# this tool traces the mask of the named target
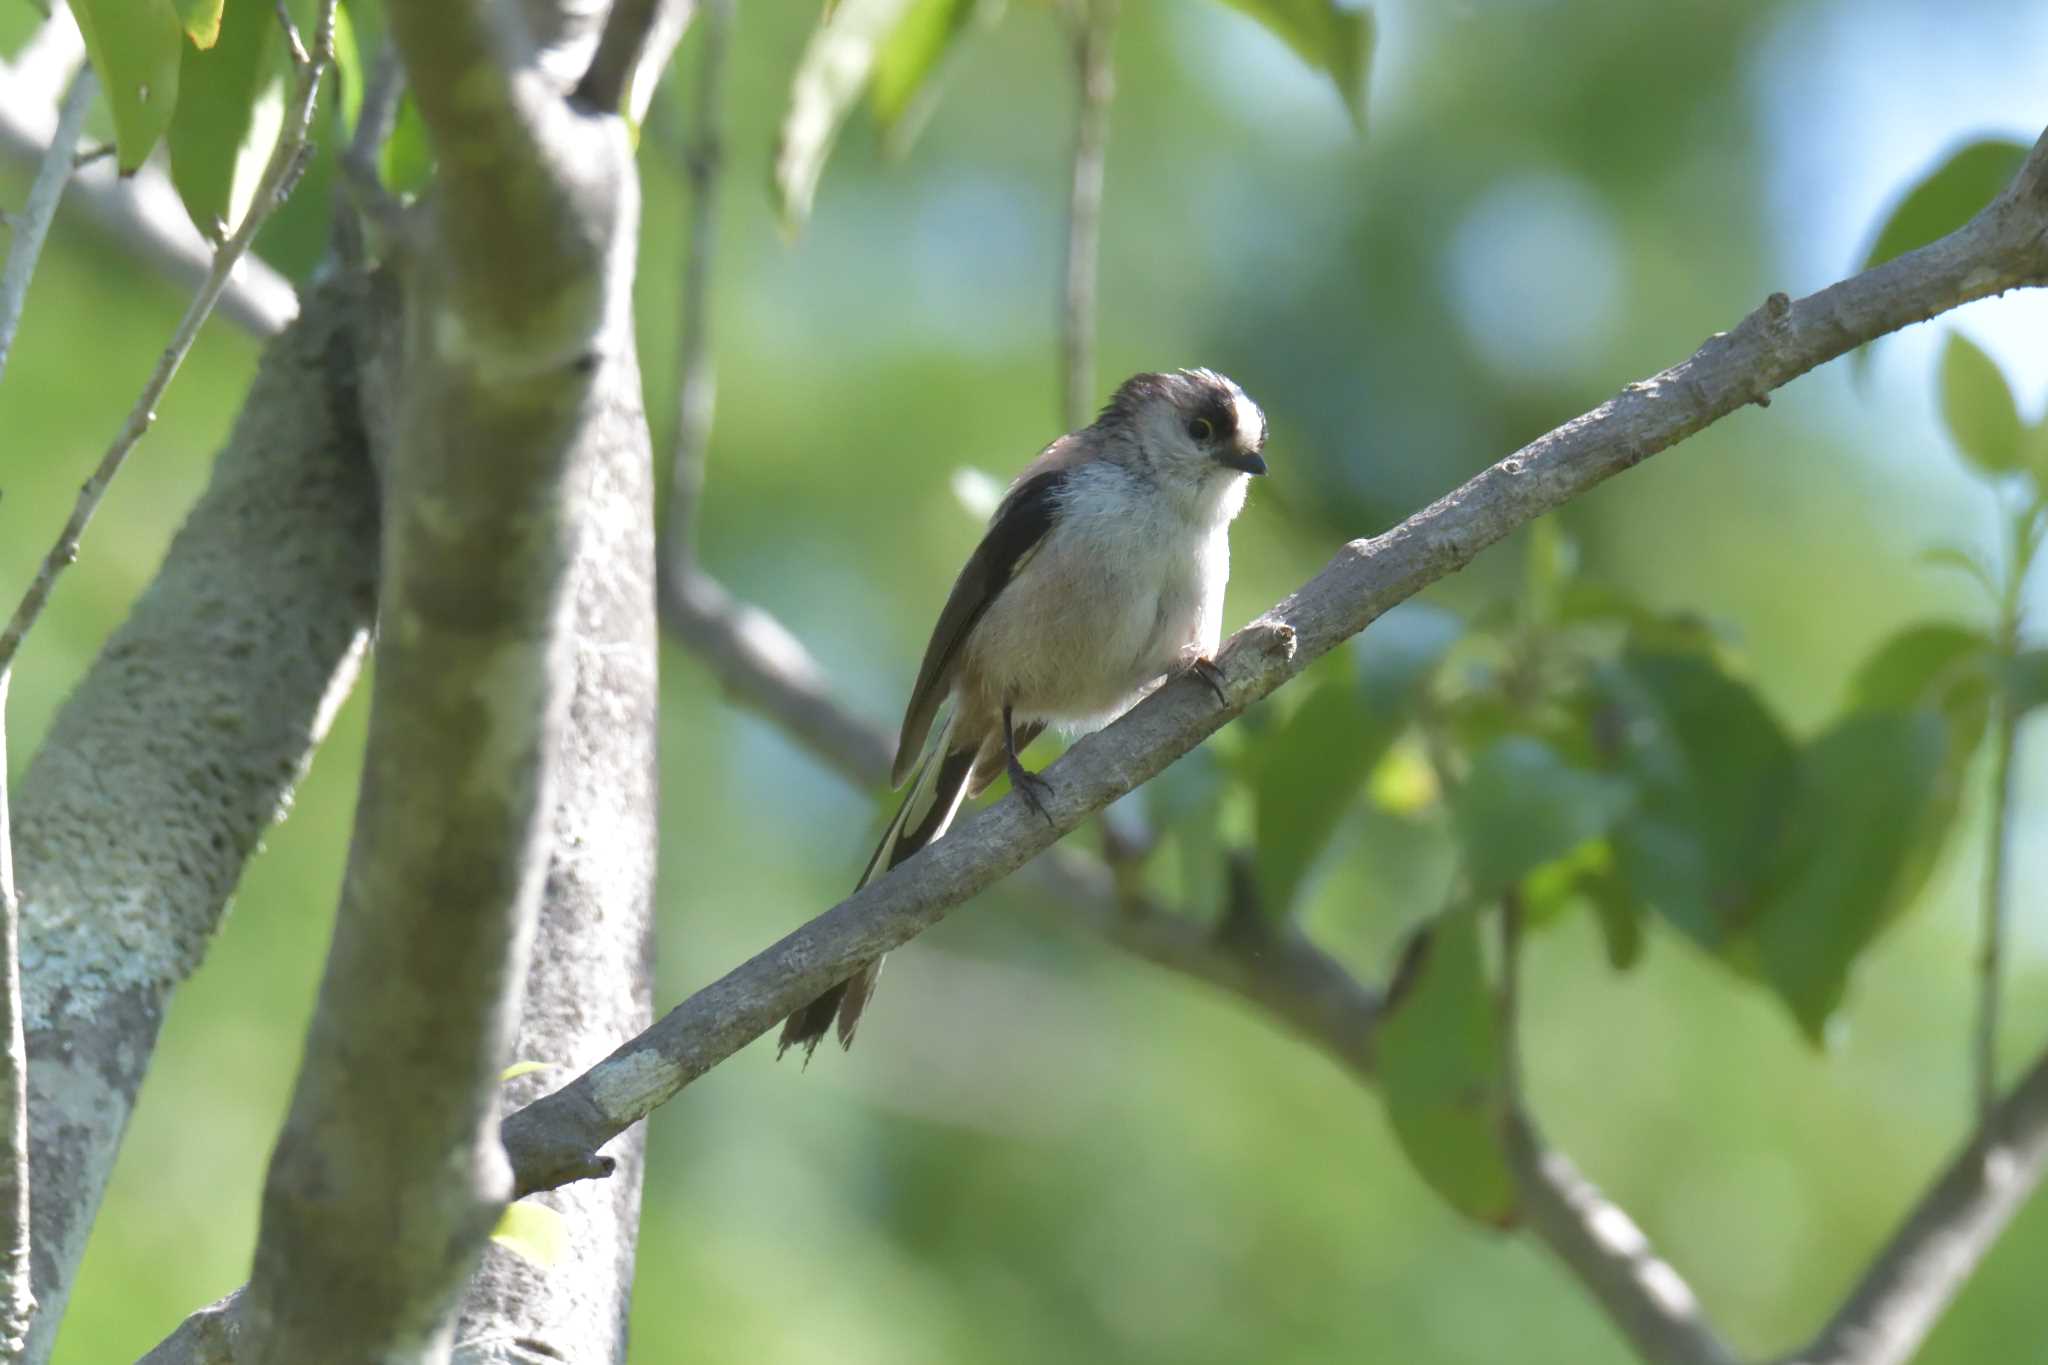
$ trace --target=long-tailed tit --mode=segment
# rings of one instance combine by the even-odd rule
[[[1205,369],[1137,375],[1123,384],[1094,423],[1049,445],[1012,484],[951,591],[934,630],[905,712],[893,776],[896,785],[916,776],[862,875],[861,887],[942,835],[963,802],[1006,771],[1017,794],[1042,815],[1046,780],[1022,768],[1018,753],[1050,725],[1082,732],[1106,724],[1178,670],[1196,669],[1223,697],[1213,666],[1229,565],[1228,527],[1244,503],[1250,476],[1264,473],[1265,416],[1233,381]],[[841,1046],[849,1046],[881,965],[878,958],[786,1020],[778,1051],[800,1045],[808,1055],[835,1020]],[[947,702],[935,742],[925,743]]]

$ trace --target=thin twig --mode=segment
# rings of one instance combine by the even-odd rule
[[[0,672],[10,667],[25,635],[45,606],[58,574],[75,561],[84,530],[125,459],[156,419],[156,408],[241,259],[261,227],[299,176],[322,76],[332,60],[335,0],[323,0],[315,44],[307,60],[295,69],[293,94],[282,128],[249,207],[235,233],[215,253],[213,264],[121,429],[81,489],[74,510],[0,637]]]
[[[1109,111],[1114,92],[1112,52],[1120,0],[1077,0],[1074,41],[1077,111],[1071,178],[1063,319],[1063,416],[1069,431],[1085,426],[1094,397],[1101,222]]]
[[[1986,872],[1983,888],[1977,1010],[1972,1048],[1977,1117],[1986,1122],[1998,1099],[1998,1031],[2001,1012],[2005,927],[2014,780],[2013,763],[2019,718],[2005,686],[1996,686],[1991,689],[1993,764]],[[1994,655],[2002,661],[2017,653],[2026,562],[2026,526],[2022,524],[2015,535],[2000,602]]]
[[[0,377],[4,372],[25,305],[30,282],[57,208],[74,169],[73,154],[97,84],[89,66],[76,73],[60,107],[57,130],[40,162],[22,212],[10,216],[11,235],[4,268],[0,268]]]
[[[712,341],[711,286],[717,247],[719,194],[724,154],[723,116],[725,63],[733,15],[733,0],[704,0],[695,96],[684,156],[690,195],[688,246],[680,292],[681,330],[678,361],[677,425],[663,526],[665,574],[686,575],[695,569],[695,515],[704,483],[706,452],[715,414],[716,370]]]

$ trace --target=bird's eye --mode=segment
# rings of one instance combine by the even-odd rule
[[[1207,442],[1214,434],[1214,427],[1209,419],[1202,417],[1195,417],[1188,423],[1187,430],[1190,436],[1198,442]]]

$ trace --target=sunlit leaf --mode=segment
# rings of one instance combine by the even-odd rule
[[[217,41],[223,22],[223,0],[174,0],[184,31],[197,49],[210,49]],[[252,8],[262,8],[258,0],[237,0],[238,4],[247,5]]]
[[[1424,1180],[1461,1213],[1495,1227],[1511,1226],[1518,1217],[1516,1184],[1500,1147],[1506,1100],[1505,1069],[1495,999],[1485,972],[1479,937],[1481,918],[1468,910],[1455,912],[1419,932],[1405,956],[1403,971],[1378,1035],[1377,1059],[1389,1120],[1399,1144]]]
[[[1886,921],[1905,892],[1902,878],[1935,792],[1946,745],[1943,723],[1931,711],[1855,713],[1823,735],[1805,751],[1779,874],[1752,926],[1764,977],[1786,1001],[1803,1030],[1817,1043],[1827,1019],[1841,1000],[1852,963]]]
[[[72,6],[94,71],[103,87],[114,125],[117,159],[122,175],[136,171],[167,130],[177,103],[180,62],[185,43],[184,25],[172,0],[79,0]]]
[[[549,1069],[550,1063],[528,1059],[514,1062],[503,1070],[500,1075],[500,1081],[505,1082],[529,1074],[535,1073]]]
[[[392,133],[381,151],[379,173],[384,186],[397,195],[414,195],[423,191],[432,180],[436,164],[425,125],[409,92],[400,101]]]
[[[552,1266],[561,1260],[567,1249],[567,1229],[562,1215],[551,1207],[529,1200],[521,1200],[508,1204],[490,1238],[539,1267]]]
[[[334,89],[339,97],[339,129],[344,136],[351,133],[359,121],[367,71],[363,64],[353,16],[350,6],[337,4],[334,19]]]
[[[1230,6],[1250,16],[1287,45],[1310,66],[1330,77],[1359,129],[1364,127],[1367,107],[1368,77],[1376,36],[1373,12],[1362,6],[1334,3],[1330,0],[1225,0]]]
[[[1940,367],[1941,413],[1952,439],[1968,459],[1982,470],[1995,474],[2017,469],[2021,456],[2022,424],[2010,389],[1996,362],[1961,334],[1950,333]]]
[[[275,90],[279,73],[272,56],[281,46],[281,34],[273,8],[252,0],[238,0],[220,23],[218,40],[205,50],[188,46],[183,53],[179,82],[181,93],[168,132],[172,180],[195,226],[211,241],[218,242],[231,231],[246,209],[269,153],[274,127],[255,137],[257,104],[267,90]]]
[[[1262,745],[1256,788],[1255,866],[1261,906],[1270,916],[1289,914],[1309,869],[1328,844],[1369,773],[1386,752],[1402,725],[1397,715],[1376,712],[1363,701],[1347,656],[1339,652],[1316,669],[1322,675],[1306,698]]]
[[[1732,920],[1755,901],[1768,876],[1796,766],[1795,747],[1752,689],[1725,673],[1708,654],[1631,652],[1595,679],[1602,707],[1595,726],[1614,747],[1619,769],[1632,777],[1640,793],[1638,805],[1618,821],[1612,834],[1619,871],[1633,891],[1676,926],[1706,947],[1719,948],[1726,939]]]
[[[1634,791],[1624,778],[1573,767],[1541,739],[1509,735],[1480,752],[1451,800],[1453,824],[1463,850],[1466,871],[1476,895],[1487,898],[1514,884],[1531,871],[1604,834],[1633,801]]]
[[[1910,188],[1885,219],[1863,264],[1866,269],[1933,241],[1959,227],[1989,203],[2017,172],[2028,150],[2023,143],[2006,139],[1988,139],[1965,144],[1947,157],[1940,166]]]
[[[785,228],[794,231],[807,220],[823,168],[846,116],[868,82],[880,50],[909,10],[913,0],[843,0],[814,29],[792,81],[789,107],[783,119],[774,160],[773,179]]]
[[[1001,0],[912,0],[907,11],[876,52],[868,103],[891,156],[906,153],[936,104],[945,69],[963,37],[976,26],[990,26],[1001,13]]]

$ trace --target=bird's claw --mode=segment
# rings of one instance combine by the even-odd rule
[[[1027,806],[1052,826],[1054,822],[1045,805],[1045,798],[1051,794],[1052,786],[1048,779],[1024,769],[1021,763],[1013,758],[1008,763],[1007,770],[1013,789]]]
[[[1197,657],[1188,667],[1188,671],[1206,684],[1214,694],[1220,706],[1228,706],[1229,702],[1224,686],[1224,676],[1222,671],[1213,660],[1205,657]]]

